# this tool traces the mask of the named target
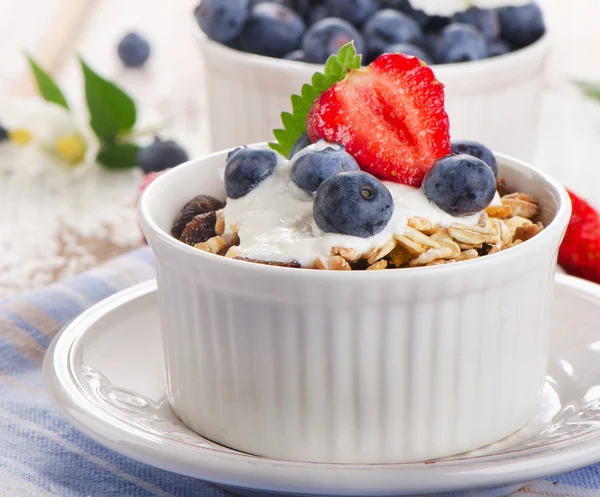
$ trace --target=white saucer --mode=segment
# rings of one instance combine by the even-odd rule
[[[458,495],[497,497],[506,495],[532,480],[582,467],[600,461],[600,286],[559,274],[556,282],[555,327],[544,402],[537,417],[526,428],[499,443],[453,458],[427,463],[359,465],[286,462],[248,455],[220,446],[192,432],[174,415],[165,397],[162,351],[154,282],[139,285],[107,299],[84,313],[65,328],[52,344],[45,359],[44,370],[48,392],[55,406],[80,430],[101,444],[136,460],[168,470],[227,486],[236,493],[251,494],[253,490],[314,495],[407,495],[454,492]]]

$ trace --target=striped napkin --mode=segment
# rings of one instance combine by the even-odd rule
[[[112,261],[104,266],[85,274],[11,300],[0,302],[0,497],[44,497],[48,496],[75,497],[123,497],[178,496],[227,497],[232,495],[211,484],[160,470],[128,459],[100,446],[73,428],[51,407],[45,394],[40,370],[44,353],[52,338],[62,327],[86,308],[119,290],[154,277],[152,257],[147,247]],[[600,497],[600,465],[537,482],[517,493],[516,497],[541,496]]]

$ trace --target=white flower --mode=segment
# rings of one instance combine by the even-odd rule
[[[464,11],[472,7],[477,7],[486,9],[507,6],[527,5],[532,0],[410,0],[412,6],[417,9],[425,11],[429,15],[451,16],[456,13]]]
[[[0,123],[11,132],[12,143],[0,144],[0,168],[7,165],[11,168],[25,169],[31,172],[38,172],[53,166],[74,167],[94,163],[97,147],[93,136],[86,126],[82,126],[73,114],[62,107],[45,101],[39,98],[29,99],[22,99],[0,95]]]

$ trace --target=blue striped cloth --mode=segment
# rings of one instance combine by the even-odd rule
[[[180,496],[225,497],[231,494],[208,483],[156,469],[121,456],[95,443],[65,422],[51,406],[45,395],[40,369],[45,351],[54,335],[68,322],[88,307],[119,290],[154,277],[150,249],[144,248],[117,259],[104,266],[85,274],[11,300],[0,302],[0,497],[19,497],[72,496],[113,497]],[[536,483],[517,493],[517,497],[539,496],[584,497],[600,496],[600,465]]]

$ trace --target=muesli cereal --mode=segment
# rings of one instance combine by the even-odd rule
[[[489,255],[508,249],[529,240],[541,232],[545,226],[538,221],[539,205],[533,197],[522,193],[510,193],[502,197],[499,204],[487,208],[481,213],[479,223],[475,225],[466,225],[456,222],[444,229],[421,217],[409,217],[402,235],[396,235],[383,246],[373,248],[363,254],[351,247],[332,247],[328,256],[319,256],[314,262],[314,268],[321,270],[379,270],[440,265],[470,260]],[[183,231],[180,240],[200,250],[254,263],[296,268],[303,267],[296,261],[264,261],[237,256],[237,246],[241,240],[236,232],[223,237],[215,233],[223,234],[225,222],[222,209],[212,212],[200,214],[191,219]],[[205,241],[194,243],[197,239],[204,238],[209,234],[215,234]],[[516,214],[507,218],[508,210]],[[180,223],[180,215],[174,224]],[[183,210],[189,209],[187,203]]]

